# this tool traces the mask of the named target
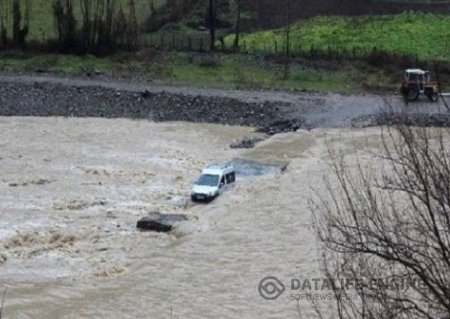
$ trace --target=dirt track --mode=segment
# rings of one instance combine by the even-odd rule
[[[446,110],[442,103],[430,103],[424,98],[405,107],[401,96],[323,94],[258,91],[233,91],[166,86],[159,84],[144,84],[114,81],[105,79],[62,78],[45,76],[16,76],[0,75],[0,116],[52,116],[126,118],[140,118],[156,121],[176,121],[203,122],[258,127],[270,125],[273,121],[299,119],[304,123],[304,128],[332,127],[366,126],[384,124],[373,120],[373,116],[383,111],[392,110],[396,112],[419,115],[426,118],[433,114],[444,114]]]

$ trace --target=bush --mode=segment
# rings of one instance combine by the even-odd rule
[[[200,56],[194,59],[194,63],[199,66],[201,67],[210,68],[215,68],[219,67],[221,63],[220,62],[219,58],[218,58],[214,56],[207,55],[203,56]]]

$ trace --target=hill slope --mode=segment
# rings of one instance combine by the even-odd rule
[[[356,54],[366,54],[374,49],[395,54],[415,55],[421,59],[448,59],[450,47],[448,41],[450,37],[450,17],[444,15],[409,12],[397,15],[350,17],[318,17],[298,23],[292,32],[292,45],[294,51],[308,52],[312,47],[316,50],[324,52],[335,50],[352,52],[356,50]],[[248,50],[274,51],[277,44],[280,51],[284,45],[286,36],[282,28],[242,35],[242,43],[246,42]],[[230,47],[233,42],[234,36],[226,37],[226,42]]]

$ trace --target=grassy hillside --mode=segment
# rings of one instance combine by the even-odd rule
[[[54,1],[50,0],[31,0],[31,6],[32,4],[30,19],[30,31],[27,39],[40,41],[49,39],[55,37],[54,22],[52,6]],[[151,1],[147,0],[136,0],[138,19],[142,21],[151,13],[150,5]],[[127,10],[127,6],[128,0],[116,0],[119,6],[122,6],[124,10]],[[156,8],[165,3],[165,0],[155,0],[154,3]],[[79,5],[75,5],[75,14],[78,18],[80,15],[80,9]],[[9,16],[9,21],[7,21],[8,25],[12,28],[11,16]],[[6,9],[11,13],[11,7]]]
[[[354,50],[362,55],[365,51],[370,51],[374,48],[391,53],[401,54],[416,55],[421,59],[448,59],[450,55],[450,16],[410,12],[397,15],[385,16],[341,17],[318,17],[307,20],[296,25],[292,33],[292,46],[294,50],[309,51],[311,47],[326,52],[330,49],[346,50],[350,52]],[[285,42],[285,34],[282,29],[278,29],[243,35],[242,41],[249,50],[275,51],[276,45],[280,51]],[[234,38],[232,35],[226,38],[227,45],[231,45]]]

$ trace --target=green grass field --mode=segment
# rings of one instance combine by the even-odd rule
[[[166,60],[165,65],[170,66],[170,71],[167,78],[172,84],[187,84],[202,87],[211,87],[242,90],[251,89],[305,90],[309,91],[331,92],[346,92],[350,93],[358,91],[362,91],[361,83],[352,67],[345,67],[338,71],[328,70],[321,70],[301,67],[297,65],[292,65],[290,71],[288,78],[284,80],[283,71],[283,66],[267,62],[263,65],[245,57],[240,55],[226,55],[219,58],[214,66],[204,66],[198,63],[193,63],[183,54],[173,54]]]
[[[312,47],[323,52],[333,49],[345,50],[352,53],[355,48],[357,55],[375,49],[391,53],[417,56],[419,59],[426,60],[436,59],[443,60],[450,58],[450,16],[409,12],[398,15],[383,16],[347,17],[318,17],[299,23],[294,26],[292,33],[292,51],[299,51],[308,52]],[[285,44],[285,33],[283,29],[258,32],[253,34],[247,34],[242,37],[241,45],[245,44],[246,48],[251,51],[274,52],[277,46],[280,52]],[[226,38],[227,45],[231,46],[235,36],[231,35]]]
[[[27,40],[43,41],[54,38],[56,35],[54,25],[53,11],[52,8],[53,0],[33,0],[31,1],[30,28],[29,34]],[[150,0],[136,0],[136,9],[139,21],[141,22],[148,17],[151,11]],[[118,5],[118,6],[122,6],[126,13],[128,0],[116,0]],[[154,0],[155,8],[157,8],[165,3],[165,0]],[[80,9],[79,5],[75,5],[74,9],[76,17],[80,17]],[[9,26],[9,32],[11,32],[11,13],[9,15],[7,23]],[[7,5],[6,11],[11,12],[11,7]]]

